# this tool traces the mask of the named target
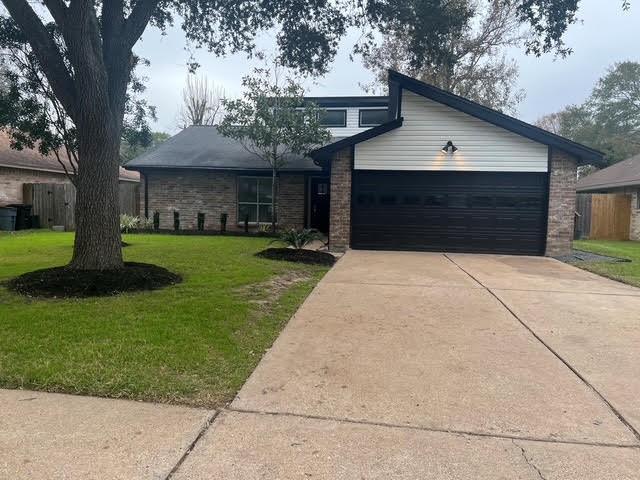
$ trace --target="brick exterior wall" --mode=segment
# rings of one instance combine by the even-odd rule
[[[569,254],[572,250],[573,241],[576,201],[577,164],[576,158],[560,150],[552,149],[551,154],[551,164],[549,194],[548,222],[546,256],[556,256]]]
[[[351,225],[351,188],[352,166],[352,150],[349,148],[336,153],[332,160],[331,165],[330,196],[330,216],[329,249],[334,252],[343,252],[348,249],[350,245]]]
[[[237,173],[206,170],[152,169],[142,172],[140,193],[141,215],[145,213],[145,176],[148,183],[149,217],[152,218],[154,211],[160,212],[160,229],[173,229],[173,211],[180,211],[180,229],[193,230],[197,228],[197,215],[200,211],[205,214],[205,230],[220,230],[220,214],[228,213],[227,230],[243,231],[244,225],[238,225],[237,210]],[[279,180],[278,215],[280,228],[294,227],[301,229],[304,225],[305,178],[303,174],[292,174],[282,173]]]
[[[68,183],[69,181],[64,173],[45,172],[41,171],[3,167],[0,167],[0,205],[19,203],[23,203],[23,184],[28,183]]]
[[[638,208],[639,204],[640,196],[640,188],[632,193],[631,215],[630,234],[630,240],[636,241],[640,241],[640,208]]]

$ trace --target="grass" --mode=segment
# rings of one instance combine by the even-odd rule
[[[592,262],[580,262],[577,266],[600,275],[632,285],[640,287],[640,242],[626,241],[610,241],[588,240],[574,241],[574,247],[577,249],[614,257],[629,259],[632,262],[614,263]]]
[[[45,232],[0,235],[0,387],[29,389],[212,407],[220,406],[232,398],[277,336],[283,326],[326,271],[325,267],[293,264],[257,258],[253,254],[267,247],[269,240],[258,238],[155,235],[128,235],[124,240],[132,245],[124,249],[125,260],[157,264],[182,275],[184,283],[161,290],[100,298],[56,300],[31,299],[9,292],[2,283],[14,276],[33,270],[67,263],[72,252],[73,234]]]

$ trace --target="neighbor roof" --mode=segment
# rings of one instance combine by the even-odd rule
[[[146,168],[185,168],[208,169],[241,170],[270,170],[269,165],[263,160],[246,150],[239,141],[226,137],[219,133],[215,126],[190,126],[161,144],[157,148],[138,157],[127,163],[127,168],[138,170]],[[316,170],[320,168],[314,164],[311,158],[298,155],[291,155],[281,171],[295,171]]]
[[[14,168],[26,170],[31,170],[63,174],[65,173],[64,169],[55,156],[51,155],[45,156],[36,150],[27,148],[22,150],[18,150],[11,148],[11,135],[5,131],[0,131],[0,167]],[[120,170],[120,180],[135,182],[139,182],[139,173],[127,170],[121,167]],[[73,170],[69,161],[65,154],[61,154],[61,161],[64,162],[69,172]]]
[[[577,191],[590,191],[631,186],[640,186],[640,154],[625,160],[614,164],[604,169],[598,171],[579,180],[577,184]]]

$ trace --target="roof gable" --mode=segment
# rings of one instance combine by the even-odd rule
[[[394,89],[397,91],[391,93],[390,98],[399,104],[390,107],[399,117],[402,113],[401,89],[405,89],[473,116],[487,122],[548,146],[558,148],[579,158],[585,163],[604,165],[603,153],[562,137],[467,99],[412,78],[393,70],[389,70],[389,78],[390,90]]]

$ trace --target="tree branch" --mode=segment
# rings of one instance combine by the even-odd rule
[[[12,17],[28,40],[53,89],[67,112],[73,117],[76,113],[76,102],[75,87],[72,77],[65,64],[62,54],[40,19],[26,0],[2,0],[2,1]]]
[[[125,22],[124,29],[124,39],[129,48],[132,48],[141,36],[146,28],[160,0],[138,0],[135,4],[131,13]]]
[[[67,8],[62,0],[43,0],[43,2],[51,14],[55,22],[60,26],[64,26],[66,19]]]

